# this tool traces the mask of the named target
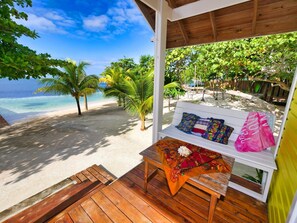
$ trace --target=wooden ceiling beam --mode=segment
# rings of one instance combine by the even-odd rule
[[[145,4],[151,8],[156,11],[159,11],[159,7],[160,9],[159,4],[159,0],[139,0],[141,1]]]
[[[176,8],[172,9],[172,14],[170,15],[169,13],[169,20],[171,21],[175,21],[180,20],[194,16],[206,13],[220,9],[238,4],[240,4],[248,1],[250,0],[219,0],[221,1],[215,0],[199,0],[201,1],[196,1]]]
[[[214,12],[210,12],[209,15],[210,15],[210,19],[213,33],[214,39],[214,41],[217,41],[217,30],[216,25]]]
[[[137,0],[135,1],[138,7],[142,13],[149,25],[152,29],[154,31],[155,26],[155,22],[153,18],[152,18],[148,8],[144,5],[145,4],[141,2]]]
[[[252,35],[256,34],[255,33],[257,20],[258,14],[258,0],[254,0],[253,14],[252,27]]]
[[[188,44],[189,40],[188,36],[185,29],[183,24],[182,21],[178,21],[178,25],[181,31],[185,44]]]
[[[165,7],[165,12],[167,15],[167,19],[171,21],[172,9],[173,8],[169,7],[166,1],[167,0],[139,0],[140,1],[142,2],[151,8],[155,11],[160,11],[160,4],[163,2],[161,1],[165,1],[166,4],[162,7]],[[138,0],[134,0],[134,1],[138,1]]]
[[[177,21],[177,23],[182,34],[184,41],[185,44],[187,45],[189,41],[188,36],[185,29],[184,25],[182,21]],[[175,2],[171,0],[168,0],[169,7],[174,8],[176,7]]]
[[[223,8],[246,2],[251,0],[219,0],[221,1],[215,0],[199,0],[201,1],[196,1],[173,9],[173,8],[167,5],[166,10],[166,12],[168,20],[172,21],[172,22],[188,18],[194,16],[206,13],[217,10]],[[160,1],[162,0],[139,0],[151,8],[156,11],[160,11]]]

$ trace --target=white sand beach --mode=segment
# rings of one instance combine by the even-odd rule
[[[79,117],[76,110],[67,110],[48,114],[44,117],[20,123],[0,129],[0,151],[1,155],[0,168],[0,212],[21,201],[94,164],[101,164],[117,177],[121,176],[135,166],[141,161],[141,156],[137,154],[152,143],[151,128],[146,131],[140,131],[140,124],[137,118],[129,115],[121,108],[114,103],[109,102],[104,104],[98,104],[91,106],[89,111],[85,112]]]
[[[11,126],[0,129],[0,202],[0,212],[82,170],[94,164],[101,164],[108,170],[117,177],[119,177],[141,162],[142,157],[138,154],[143,150],[152,144],[152,119],[150,115],[145,125],[150,127],[145,131],[140,131],[140,123],[137,117],[131,116],[114,102],[105,102],[91,105],[89,111],[83,111],[83,116],[78,116],[76,110],[67,110],[58,112],[50,113],[43,117],[15,124]],[[216,101],[211,97],[207,95],[205,104],[212,105],[218,105],[224,107],[235,107],[238,109],[277,111],[277,126],[280,126],[281,116],[281,109],[255,98],[244,99],[244,97],[234,100],[228,95],[225,100],[220,100]],[[169,113],[166,101],[164,111],[164,127],[171,122],[173,111],[173,107]],[[191,98],[187,96],[183,100],[200,100],[202,95],[197,95]]]

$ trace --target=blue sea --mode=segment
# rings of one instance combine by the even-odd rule
[[[41,86],[38,80],[33,79],[27,80],[10,81],[6,79],[0,79],[0,114],[7,120],[10,125],[18,121],[19,121],[39,116],[48,112],[57,111],[68,108],[78,109],[74,98],[69,95],[65,96],[49,95],[45,95],[44,93],[40,93],[36,94],[35,91]],[[88,97],[88,103],[98,102],[102,102],[109,99],[104,98],[101,92],[98,92]],[[80,103],[82,111],[84,110],[84,102],[82,97]]]

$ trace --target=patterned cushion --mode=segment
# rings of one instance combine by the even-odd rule
[[[192,130],[196,122],[199,117],[194,114],[184,112],[182,118],[181,122],[175,127],[178,129],[182,131],[187,133],[191,133]]]
[[[222,126],[219,130],[215,140],[213,141],[224,144],[228,144],[228,140],[230,136],[234,129],[234,128],[227,125],[222,125]]]
[[[206,118],[199,118],[194,126],[192,130],[192,134],[199,136],[200,136],[206,132],[204,131],[206,131],[209,124],[212,120],[215,120],[221,122],[223,125],[224,121],[223,119]]]
[[[219,131],[221,127],[224,124],[220,121],[216,121],[218,120],[211,119],[211,121],[210,121],[208,126],[207,129],[203,135],[202,133],[202,137],[209,140],[214,141],[219,133]]]
[[[209,118],[211,121],[217,121],[222,123],[223,124],[224,124],[224,120],[223,119],[211,118],[213,117]]]
[[[196,122],[192,130],[192,134],[199,136],[200,136],[204,133],[205,133],[206,130],[210,121],[210,119],[208,118],[199,118]]]

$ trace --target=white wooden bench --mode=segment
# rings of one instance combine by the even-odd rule
[[[269,188],[273,173],[277,168],[275,160],[274,148],[270,148],[261,152],[238,152],[235,147],[234,143],[246,119],[248,112],[201,105],[179,101],[177,104],[171,125],[164,129],[158,133],[159,138],[163,138],[167,136],[191,143],[208,149],[235,158],[235,162],[240,163],[255,168],[263,170],[262,191],[263,192],[259,193],[232,182],[229,183],[229,186],[266,203]],[[192,113],[204,118],[211,118],[209,117],[224,119],[226,124],[233,127],[234,130],[230,137],[227,145],[222,144],[205,139],[201,137],[185,133],[177,129],[175,126],[179,124],[181,120],[183,112]],[[268,122],[272,130],[274,129],[275,118],[274,115],[267,113]]]

